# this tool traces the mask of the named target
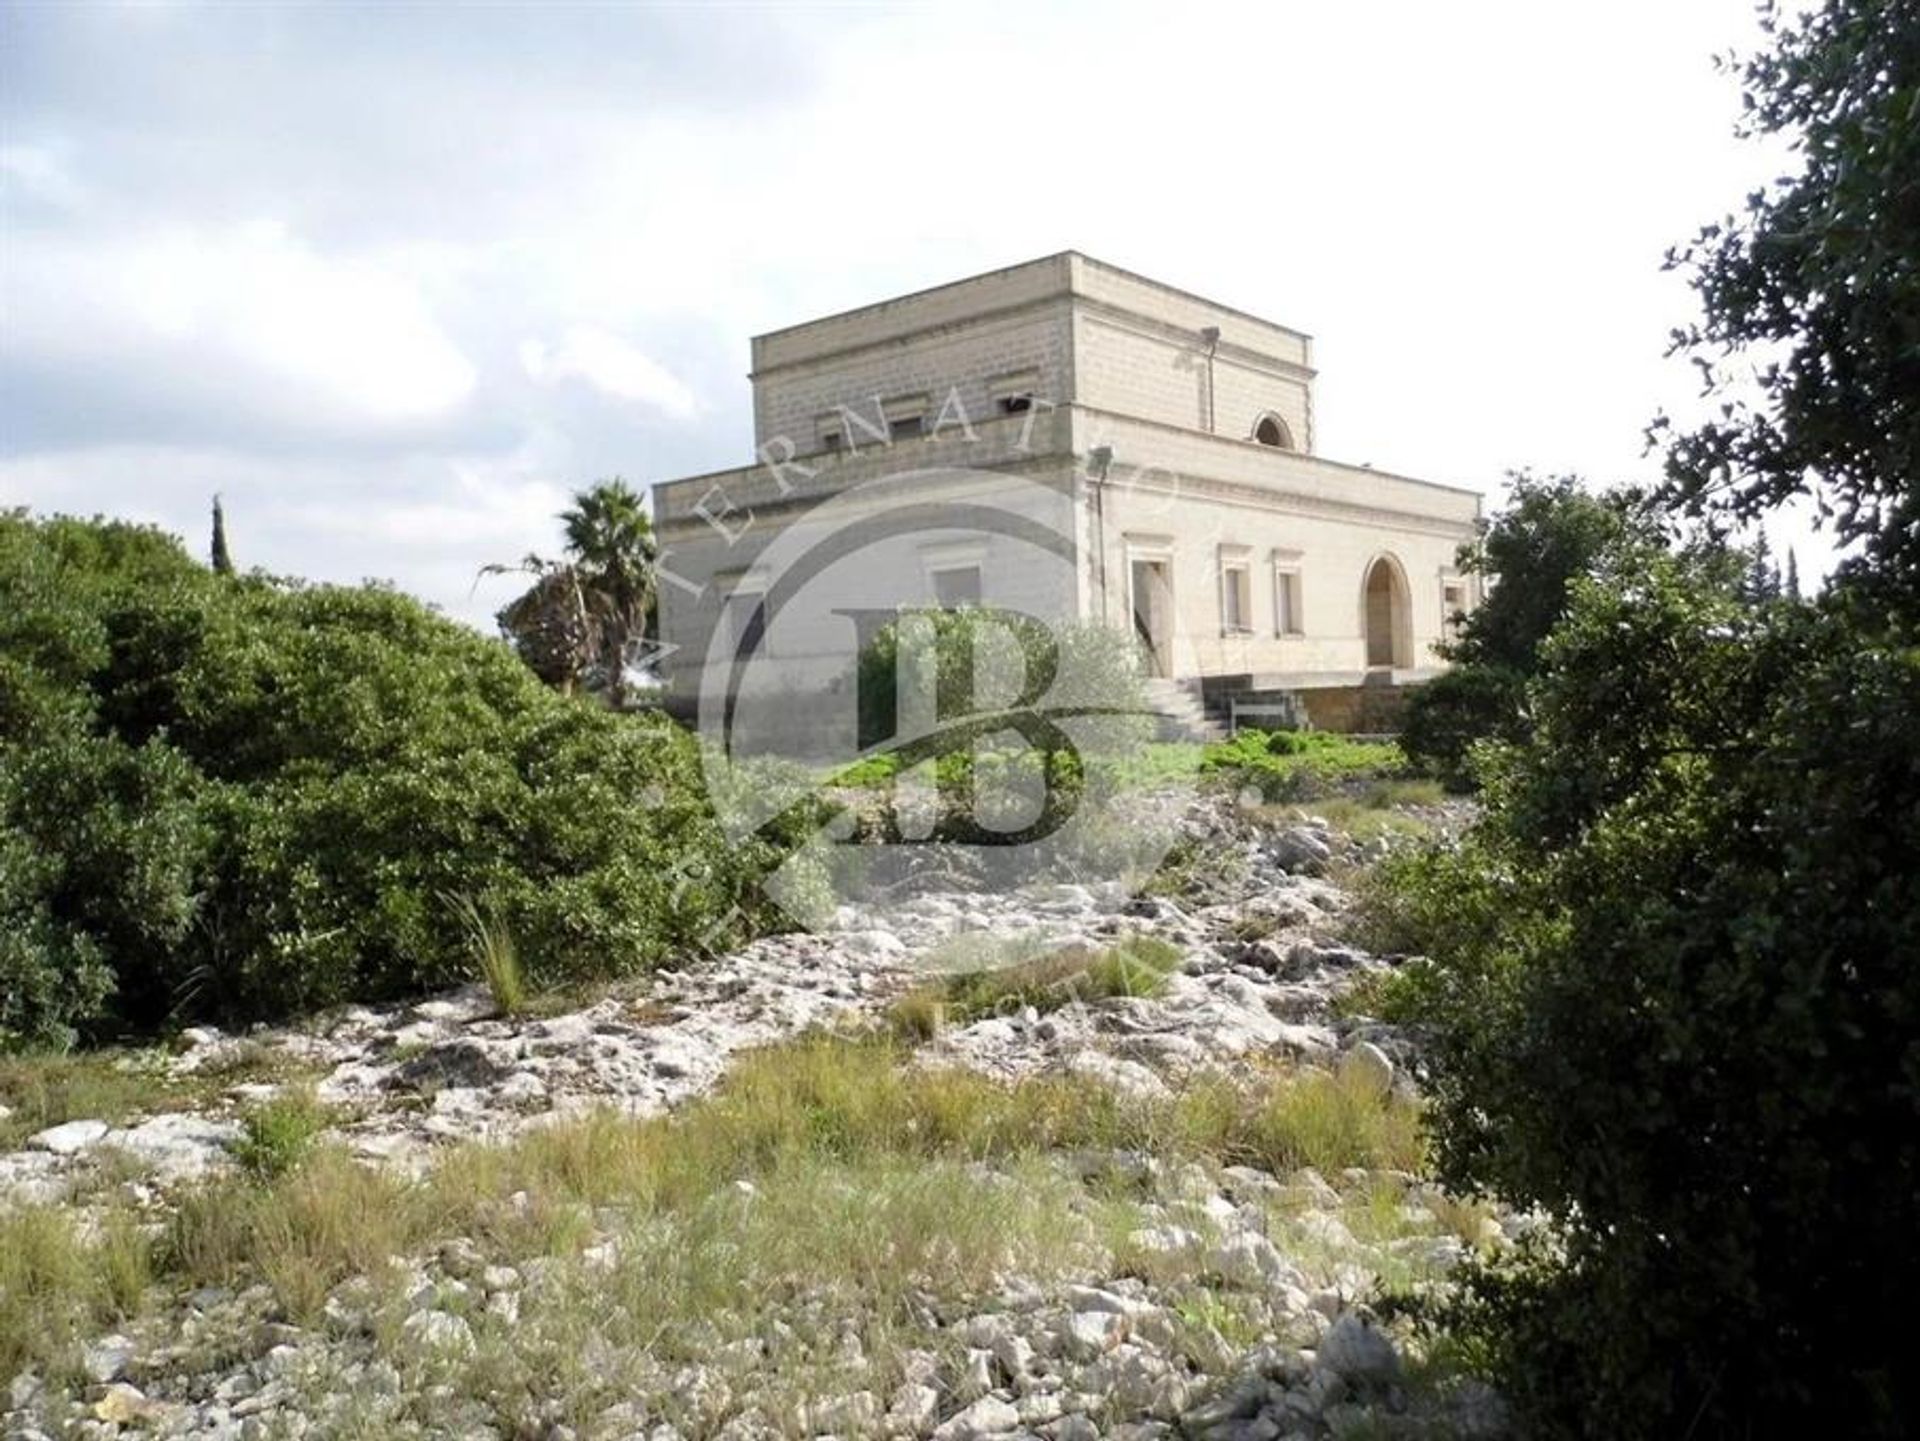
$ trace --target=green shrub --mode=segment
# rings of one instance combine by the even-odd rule
[[[1540,648],[1565,614],[1573,585],[1608,564],[1660,544],[1659,532],[1638,496],[1631,492],[1592,494],[1574,477],[1541,478],[1522,471],[1511,476],[1508,501],[1458,557],[1461,570],[1485,575],[1491,584],[1482,602],[1460,620],[1456,637],[1439,648],[1453,669],[1412,691],[1404,714],[1401,740],[1410,763],[1459,790],[1477,784],[1471,761],[1474,744],[1485,740],[1522,740],[1529,726],[1524,683],[1538,669]]]
[[[502,643],[480,637],[391,591],[218,576],[190,562],[170,539],[132,526],[0,516],[0,859],[0,1043],[64,1043],[198,1016],[230,1021],[275,1017],[353,997],[390,997],[448,983],[465,973],[469,948],[438,899],[448,893],[494,897],[532,978],[562,981],[642,968],[682,948],[739,934],[769,920],[755,885],[776,841],[729,845],[705,802],[694,741],[660,716],[623,716],[546,691]]]
[[[233,1154],[247,1172],[259,1178],[270,1179],[286,1174],[307,1159],[315,1141],[331,1120],[331,1111],[316,1100],[309,1091],[293,1090],[250,1108],[242,1118],[243,1135],[233,1146]]]
[[[1920,649],[1858,631],[1839,607],[1744,609],[1680,560],[1662,557],[1613,583],[1578,585],[1567,622],[1544,649],[1532,739],[1495,757],[1484,824],[1457,855],[1429,857],[1388,872],[1400,894],[1367,922],[1433,959],[1410,985],[1435,1033],[1434,1129],[1444,1177],[1554,1214],[1565,1255],[1483,1275],[1452,1318],[1495,1368],[1533,1436],[1585,1436],[1599,1414],[1622,1436],[1739,1436],[1808,1429],[1858,1436],[1906,1435],[1920,1398],[1898,1329],[1862,1325],[1861,1317],[1898,1314],[1920,1282],[1920,1080],[1915,1047],[1920,975]]]
[[[1227,740],[1207,744],[1198,765],[1201,775],[1217,777],[1231,785],[1257,789],[1264,801],[1303,800],[1328,793],[1349,779],[1394,773],[1405,764],[1400,748],[1390,743],[1358,741],[1339,734],[1314,731],[1264,731],[1246,727]]]
[[[1410,692],[1403,715],[1400,743],[1411,765],[1437,778],[1451,789],[1465,792],[1476,784],[1471,763],[1473,747],[1485,740],[1518,740],[1524,735],[1525,677],[1518,671],[1495,665],[1462,665],[1441,674]]]

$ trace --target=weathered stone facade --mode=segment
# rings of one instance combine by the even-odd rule
[[[1052,607],[1049,618],[1100,620],[1135,632],[1158,674],[1186,683],[1230,677],[1253,689],[1320,690],[1416,680],[1440,665],[1432,650],[1452,612],[1475,604],[1473,581],[1454,570],[1456,548],[1474,532],[1479,494],[1317,457],[1310,337],[1070,252],[763,335],[752,341],[757,464],[656,486],[655,509],[666,552],[661,617],[669,680],[681,698],[694,686],[717,627],[757,594],[756,559],[774,537],[824,499],[873,478],[915,471],[930,501],[965,490],[960,472],[1026,476],[1059,494],[1078,550],[1072,594],[1024,595],[1018,570],[990,555],[923,547],[919,558],[866,576],[864,604],[918,606],[967,599]]]

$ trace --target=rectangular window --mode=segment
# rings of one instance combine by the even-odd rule
[[[942,609],[951,609],[966,605],[977,606],[981,600],[981,574],[979,566],[969,566],[936,569],[932,574],[935,601]]]
[[[925,434],[929,402],[925,394],[895,397],[883,403],[882,410],[886,423],[889,443],[905,439],[917,438]]]
[[[1457,639],[1460,623],[1465,607],[1465,586],[1458,582],[1445,582],[1442,588],[1442,635],[1448,640]]]
[[[1275,632],[1279,635],[1295,635],[1303,633],[1300,593],[1300,573],[1293,569],[1276,567],[1274,573],[1275,601]]]
[[[1250,631],[1251,600],[1250,569],[1244,562],[1224,564],[1221,574],[1222,629],[1229,633],[1245,633]]]

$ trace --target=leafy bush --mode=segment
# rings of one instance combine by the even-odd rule
[[[1471,747],[1483,739],[1523,740],[1527,728],[1523,683],[1537,668],[1540,647],[1565,613],[1572,585],[1616,556],[1658,543],[1658,531],[1635,494],[1593,495],[1574,477],[1541,478],[1522,472],[1512,475],[1508,503],[1458,555],[1461,569],[1486,576],[1491,584],[1484,601],[1461,620],[1457,637],[1439,648],[1454,668],[1410,694],[1403,719],[1402,743],[1411,762],[1458,790],[1472,788]]]
[[[772,842],[729,848],[703,800],[694,742],[660,717],[622,717],[546,692],[504,645],[477,636],[392,591],[218,576],[191,562],[170,538],[135,526],[0,516],[0,909],[0,1044],[149,1030],[176,1016],[264,1019],[353,997],[392,996],[446,983],[463,973],[466,946],[438,898],[449,893],[495,896],[535,975],[558,979],[643,967],[676,949],[757,924],[754,880]]]
[[[1233,785],[1256,787],[1266,801],[1307,799],[1335,788],[1342,780],[1394,772],[1405,763],[1401,750],[1392,744],[1358,741],[1330,732],[1263,731],[1247,727],[1225,741],[1210,743],[1201,754],[1200,774],[1220,777]]]
[[[1553,1213],[1565,1252],[1482,1276],[1454,1317],[1491,1361],[1535,1436],[1583,1436],[1602,1414],[1616,1435],[1726,1437],[1811,1429],[1855,1436],[1908,1435],[1920,1396],[1898,1332],[1862,1320],[1900,1313],[1920,1279],[1912,1235],[1920,1220],[1920,967],[1920,649],[1858,629],[1842,607],[1744,609],[1680,559],[1662,558],[1610,583],[1578,583],[1569,618],[1544,649],[1531,740],[1499,753],[1489,775],[1487,818],[1460,853],[1401,863],[1399,901],[1373,917],[1433,960],[1411,985],[1436,1033],[1435,1135],[1444,1176]]]
[[[1517,740],[1523,737],[1525,722],[1525,676],[1504,666],[1460,665],[1423,684],[1410,695],[1403,716],[1400,743],[1411,761],[1456,792],[1472,790],[1475,783],[1472,766],[1472,747],[1485,740]]]

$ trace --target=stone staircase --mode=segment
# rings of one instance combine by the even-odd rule
[[[1160,740],[1206,742],[1225,739],[1228,729],[1224,717],[1209,710],[1202,700],[1198,684],[1162,678],[1151,678],[1146,683],[1149,703],[1156,713],[1157,725],[1156,738]]]

